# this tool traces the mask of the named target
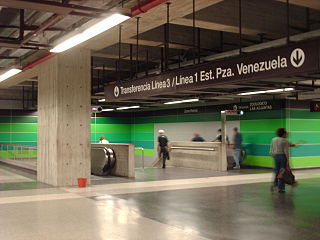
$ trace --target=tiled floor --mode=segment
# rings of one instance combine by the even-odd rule
[[[183,169],[160,169],[147,172],[140,172],[140,181],[127,180],[121,183],[118,179],[113,179],[114,183],[94,185],[84,189],[74,188],[44,188],[21,190],[0,191],[0,239],[9,240],[31,239],[36,240],[76,239],[85,240],[115,239],[180,240],[198,239],[237,240],[263,240],[267,239],[298,240],[320,240],[320,170],[311,170],[295,172],[300,184],[295,190],[288,189],[287,194],[271,193],[269,189],[272,174],[264,171],[257,173],[251,170],[223,174],[208,175],[204,172],[202,178],[200,172]],[[101,181],[97,177],[94,181]]]

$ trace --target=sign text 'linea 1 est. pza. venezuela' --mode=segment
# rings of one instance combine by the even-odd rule
[[[320,39],[274,48],[254,53],[246,54],[240,56],[224,59],[177,70],[168,72],[155,76],[147,77],[135,80],[106,85],[105,90],[105,95],[106,101],[115,101],[123,99],[138,98],[163,94],[168,94],[185,90],[190,90],[206,88],[219,84],[246,81],[251,81],[266,78],[285,76],[301,73],[314,72],[319,70],[319,54]]]

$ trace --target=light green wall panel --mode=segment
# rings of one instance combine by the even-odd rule
[[[131,125],[129,124],[92,124],[91,127],[91,132],[104,133],[130,133],[131,131]]]
[[[284,127],[285,127],[285,121],[281,119],[268,119],[264,120],[248,120],[242,121],[240,122],[240,126],[241,132],[275,132],[277,128]]]
[[[315,120],[299,119],[290,119],[288,120],[287,121],[287,128],[291,131],[295,131],[293,132],[299,131],[320,132],[320,119]]]
[[[37,132],[37,124],[33,123],[23,124],[14,124],[16,123],[12,124],[12,130],[10,131],[15,132]]]

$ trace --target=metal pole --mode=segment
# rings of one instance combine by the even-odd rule
[[[22,41],[24,37],[24,9],[20,9],[20,19],[19,34],[19,40]]]
[[[24,110],[25,108],[25,96],[24,85],[22,88],[22,104]]]
[[[290,43],[290,13],[289,4],[289,0],[286,0],[286,11],[287,27],[287,43]]]
[[[242,0],[239,0],[239,53],[242,54]]]
[[[91,94],[94,95],[94,90],[93,83],[94,75],[93,77],[94,72],[93,65],[93,56],[91,56],[91,64],[90,62],[91,66]]]
[[[103,87],[102,85],[103,90],[102,88],[103,92],[104,90],[105,76],[105,65],[103,65],[102,74],[102,83]]]
[[[144,170],[144,148],[142,148],[142,167]]]
[[[35,96],[34,92],[35,86],[34,85],[34,81],[32,81],[32,107],[36,106],[35,105]]]
[[[149,53],[147,49],[146,51],[146,76],[150,75],[149,74]]]
[[[163,38],[164,44],[163,43],[164,47],[164,69],[166,72],[168,63],[167,56],[167,47],[168,49],[167,44],[167,25],[165,24],[163,25],[164,29],[164,40]]]
[[[196,62],[195,57],[195,51],[196,45],[195,40],[196,42],[195,33],[195,0],[193,0],[193,64],[197,63]]]
[[[98,77],[97,82],[97,90],[99,93],[100,89],[100,71],[98,68],[97,72],[97,76],[98,74],[97,79]]]
[[[118,81],[120,81],[121,77],[121,72],[120,68],[121,60],[121,44],[122,37],[121,35],[122,33],[121,29],[122,31],[122,26],[120,23],[119,28],[119,38],[118,53],[118,67],[119,69],[118,74],[117,78],[118,76]]]
[[[226,130],[226,113],[225,111],[221,111],[221,133],[222,137],[221,148],[221,165],[220,167],[222,171],[226,170],[227,168],[227,147]]]
[[[201,61],[201,54],[200,56],[201,48],[201,44],[200,40],[201,32],[200,28],[198,28],[198,65]]]
[[[137,19],[136,34],[137,35],[136,38],[136,78],[138,77],[139,67],[139,23],[140,17],[135,18]]]
[[[163,56],[164,58],[163,54],[164,56],[163,49],[161,46],[160,50],[161,48],[161,72],[165,71],[164,70],[163,61]]]
[[[133,46],[134,45],[130,44],[130,79],[134,78],[133,77]]]
[[[165,26],[164,29],[165,45],[164,43],[165,51],[165,70],[168,70],[169,66],[168,59],[169,61],[169,40],[170,42],[169,31],[170,15],[170,2],[167,2],[167,23],[163,26]]]

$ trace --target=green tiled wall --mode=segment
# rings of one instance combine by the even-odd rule
[[[308,110],[286,109],[282,109],[284,110],[260,112],[260,119],[258,119],[254,116],[251,117],[246,114],[246,119],[241,119],[240,126],[244,139],[244,144],[247,152],[246,163],[250,165],[268,167],[273,167],[273,160],[269,155],[270,143],[275,134],[276,129],[280,127],[284,127],[288,129],[289,133],[288,140],[294,143],[298,143],[298,147],[290,148],[291,167],[311,167],[320,166],[320,113],[313,113]]]
[[[245,113],[240,119],[240,128],[243,135],[244,144],[247,154],[245,162],[250,165],[269,167],[273,167],[273,161],[269,154],[270,143],[275,134],[276,129],[280,127],[286,127],[289,131],[289,141],[296,143],[300,143],[298,147],[290,149],[292,167],[305,167],[320,166],[320,113],[313,113],[308,110],[287,109],[270,111],[252,112]],[[100,136],[105,136],[110,142],[119,143],[131,143],[138,147],[143,147],[145,156],[154,156],[154,124],[160,123],[199,122],[216,121],[220,121],[220,113],[206,113],[204,114],[182,114],[163,116],[141,117],[131,118],[117,118],[103,117],[91,118],[91,142],[98,142]],[[37,145],[37,117],[0,116],[0,143],[5,143],[31,145]],[[231,116],[229,120],[239,120],[239,116]],[[142,150],[136,150],[136,154],[140,155]]]

